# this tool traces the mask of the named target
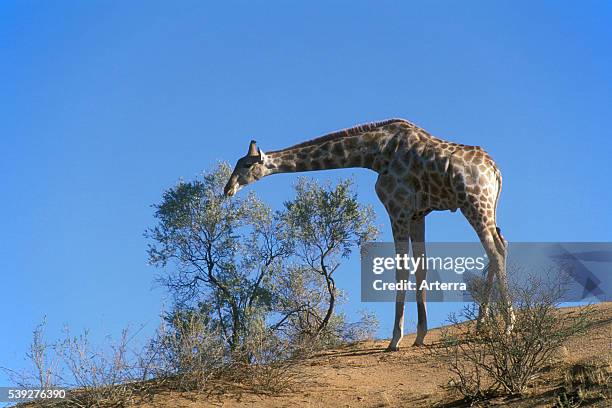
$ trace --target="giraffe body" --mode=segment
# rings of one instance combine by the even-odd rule
[[[488,297],[495,273],[499,279],[502,298],[508,303],[505,269],[506,244],[496,223],[496,207],[502,185],[501,173],[492,158],[480,147],[452,143],[435,137],[410,122],[400,119],[391,119],[386,121],[363,125],[332,133],[295,146],[265,154],[252,141],[247,155],[239,160],[225,189],[226,195],[231,196],[242,187],[270,174],[354,167],[368,168],[379,174],[374,190],[389,214],[397,253],[408,253],[408,245],[412,246],[413,256],[425,256],[425,218],[431,211],[460,210],[475,230],[490,260],[485,300],[481,306],[481,313],[486,312]],[[403,335],[403,322],[405,291],[397,291],[394,333],[388,349],[396,350]],[[425,290],[416,293],[418,318],[416,345],[422,345],[427,329]],[[418,287],[427,274],[422,267],[415,272]],[[405,271],[396,271],[397,281],[407,278]],[[511,312],[507,320],[508,330],[512,324]]]

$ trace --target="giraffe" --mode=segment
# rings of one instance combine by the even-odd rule
[[[414,257],[425,256],[425,218],[431,211],[460,210],[477,234],[489,259],[489,263],[483,300],[480,305],[479,320],[486,316],[491,287],[496,274],[499,281],[501,299],[507,304],[510,312],[506,314],[506,330],[511,330],[514,317],[508,297],[506,270],[506,242],[496,223],[496,208],[502,185],[501,173],[492,158],[480,146],[470,146],[449,142],[435,137],[416,125],[403,119],[391,119],[383,121],[360,125],[328,134],[284,149],[265,153],[258,148],[255,141],[251,141],[246,156],[239,159],[224,190],[225,195],[230,197],[243,187],[266,176],[274,174],[345,168],[367,168],[378,173],[375,192],[387,211],[391,223],[396,252],[400,254],[407,253],[411,245]],[[387,350],[396,351],[403,336],[405,291],[398,290],[396,294],[393,334]],[[426,294],[424,289],[416,291],[417,331],[415,346],[422,346],[427,331]],[[415,272],[417,290],[426,276],[426,265],[422,262]],[[407,279],[407,270],[396,270],[396,281]]]

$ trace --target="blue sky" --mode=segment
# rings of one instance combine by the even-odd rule
[[[33,328],[46,313],[51,337],[66,323],[75,330],[90,327],[95,336],[118,335],[122,326],[145,324],[144,335],[154,331],[165,293],[152,285],[157,270],[147,265],[143,231],[153,223],[151,204],[159,201],[163,190],[182,178],[191,179],[219,159],[233,162],[245,153],[250,139],[255,138],[264,151],[285,147],[340,128],[391,117],[402,117],[415,122],[437,136],[458,142],[483,146],[497,161],[505,178],[497,220],[510,241],[610,241],[610,207],[612,72],[612,3],[604,1],[485,2],[350,2],[206,2],[14,1],[0,4],[0,136],[0,167],[2,230],[0,237],[0,269],[2,276],[0,366],[19,367]],[[459,213],[435,213],[427,218],[428,241],[476,241],[476,236]],[[340,170],[307,174],[322,179],[355,176],[360,200],[375,207],[385,240],[391,239],[387,218],[373,191],[375,174],[364,170]],[[295,175],[275,175],[252,186],[274,208],[290,197]],[[358,258],[353,258],[338,273],[337,283],[352,299],[344,308],[350,315],[360,308]],[[392,321],[392,304],[371,305],[381,320],[380,336],[389,337]],[[431,325],[440,324],[455,305],[429,305]],[[414,325],[415,307],[408,304],[408,329]]]

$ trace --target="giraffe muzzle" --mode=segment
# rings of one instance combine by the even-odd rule
[[[226,197],[230,197],[234,196],[239,189],[239,184],[237,181],[235,176],[232,176],[224,188],[224,194]]]

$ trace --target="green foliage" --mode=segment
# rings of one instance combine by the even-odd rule
[[[172,336],[180,337],[183,318],[192,323],[194,314],[199,315],[207,330],[222,337],[229,354],[252,362],[267,354],[253,349],[253,339],[259,338],[296,344],[332,333],[339,338],[337,327],[350,330],[343,316],[334,316],[334,308],[340,295],[332,276],[344,258],[360,243],[374,237],[377,232],[372,222],[374,214],[371,208],[364,208],[358,203],[350,181],[344,181],[335,186],[300,179],[295,187],[296,197],[286,203],[283,210],[275,213],[252,193],[228,199],[223,195],[223,187],[232,172],[227,164],[220,163],[216,168],[190,183],[182,181],[164,193],[160,204],[154,206],[157,225],[145,233],[151,241],[148,249],[150,263],[165,269],[159,280],[175,298],[175,310],[166,322],[173,327]],[[334,327],[326,330],[332,322]]]
[[[162,202],[155,206],[158,224],[145,234],[153,241],[149,246],[149,259],[152,264],[165,268],[170,260],[173,267],[158,279],[170,292],[181,309],[206,311],[206,318],[213,322],[212,328],[221,332],[230,350],[235,351],[239,348],[245,333],[247,321],[270,311],[273,307],[271,276],[275,270],[279,269],[282,258],[288,254],[288,247],[280,235],[283,231],[278,226],[278,221],[271,211],[252,194],[230,200],[223,196],[223,186],[230,174],[230,167],[222,162],[211,172],[204,174],[201,180],[180,183],[164,193]]]
[[[352,180],[341,181],[334,187],[330,184],[322,186],[316,181],[301,177],[295,187],[296,195],[294,199],[285,203],[284,219],[290,227],[299,252],[303,259],[312,263],[324,256],[330,261],[336,257],[347,257],[355,247],[368,240],[374,239],[377,235],[378,231],[373,223],[375,215],[371,207],[363,207],[358,203],[356,195],[352,190]]]
[[[311,279],[304,284],[312,288],[312,292],[306,295],[306,299],[319,298],[321,287],[327,291],[327,309],[322,316],[320,307],[311,307],[297,312],[296,321],[304,335],[320,335],[326,332],[327,337],[335,331],[326,330],[332,319],[338,294],[333,275],[340,264],[340,259],[348,257],[354,248],[363,242],[374,238],[378,232],[373,222],[375,218],[373,210],[369,207],[363,207],[358,202],[350,180],[341,181],[335,187],[330,184],[322,186],[315,181],[301,177],[295,187],[296,195],[294,199],[285,203],[285,210],[281,215],[294,242],[294,253]]]

